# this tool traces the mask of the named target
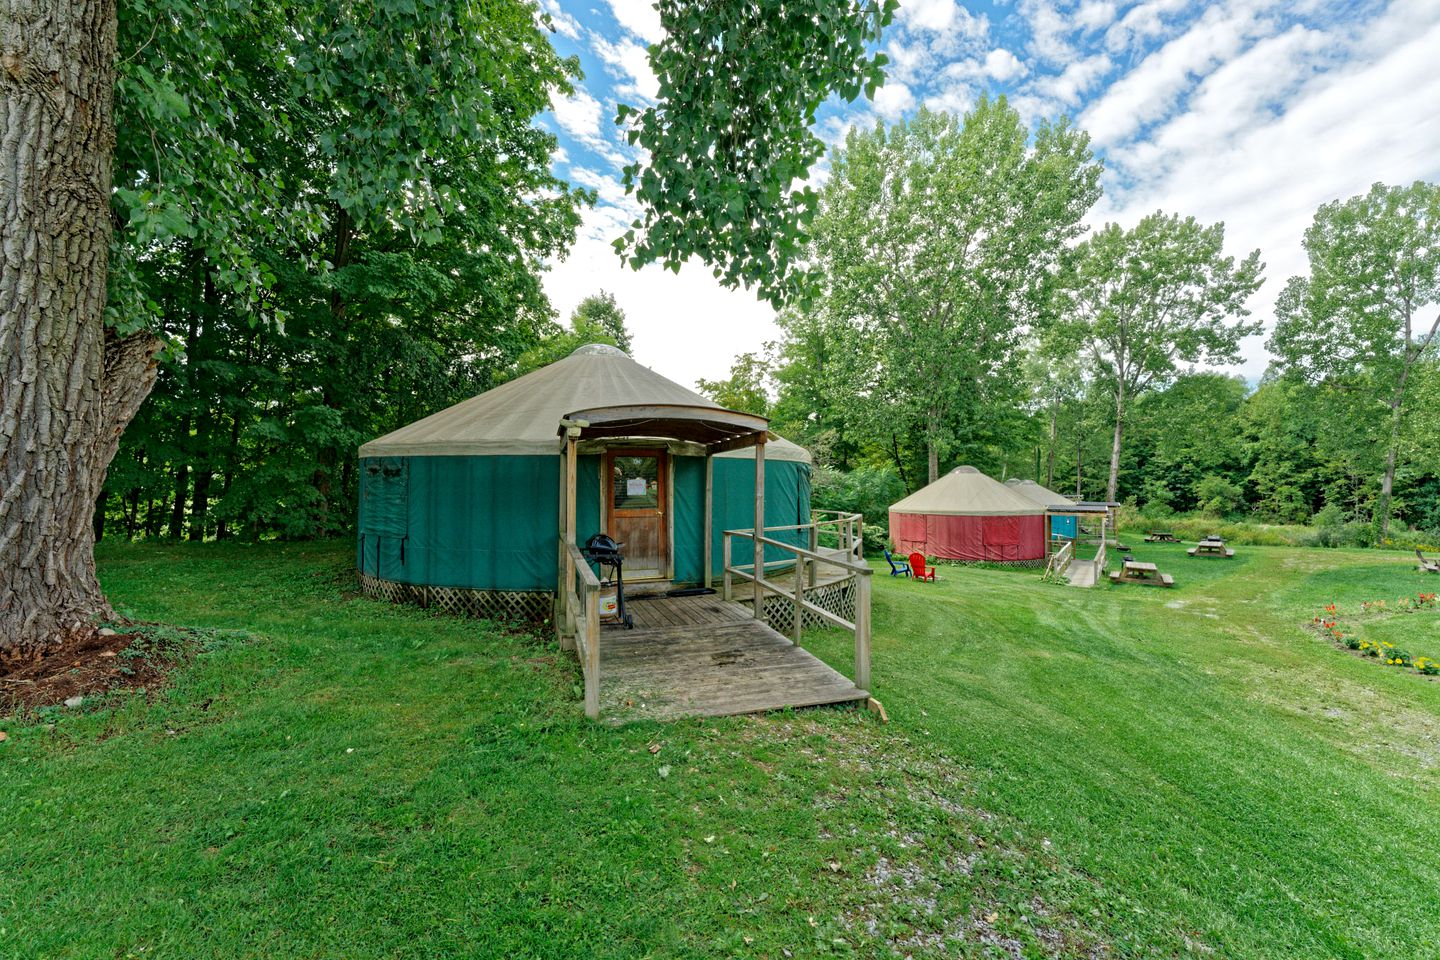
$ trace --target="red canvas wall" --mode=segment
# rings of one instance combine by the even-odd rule
[[[890,513],[890,533],[900,553],[920,552],[935,558],[968,561],[1018,561],[1043,559],[1045,555],[1044,516],[969,516],[904,514]]]

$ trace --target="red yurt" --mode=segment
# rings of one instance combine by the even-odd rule
[[[970,466],[961,466],[890,507],[890,533],[899,554],[919,552],[931,557],[952,560],[1020,563],[1043,561],[1046,555],[1045,508]]]

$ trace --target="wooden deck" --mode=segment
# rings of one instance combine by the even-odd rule
[[[749,607],[714,596],[637,598],[626,605],[635,620],[635,630],[603,629],[600,636],[601,715],[611,722],[622,723],[638,719],[671,719],[687,716],[722,716],[778,709],[865,701],[869,693],[764,623],[751,618]]]

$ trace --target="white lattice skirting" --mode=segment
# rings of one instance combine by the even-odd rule
[[[369,597],[395,603],[404,603],[482,619],[544,623],[553,616],[554,596],[548,592],[495,591],[407,584],[360,573],[359,579],[362,592]],[[856,612],[856,585],[852,578],[804,590],[806,600],[839,617],[854,623]],[[785,597],[770,595],[765,598],[763,610],[766,622],[779,632],[788,634],[793,624],[793,603]],[[812,612],[804,611],[802,624],[805,629],[831,626]]]
[[[840,581],[805,589],[805,599],[832,614],[853,623],[856,615],[856,588],[854,576]],[[794,602],[785,597],[772,594],[765,596],[763,610],[766,623],[779,632],[788,635],[793,625]],[[804,629],[817,628],[829,628],[833,626],[809,610],[803,612],[802,625]]]
[[[408,584],[387,580],[360,573],[359,578],[362,591],[366,596],[395,603],[408,603],[449,613],[493,620],[543,623],[553,616],[554,594],[547,592],[496,591]]]

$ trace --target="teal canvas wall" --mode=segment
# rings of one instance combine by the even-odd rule
[[[406,583],[494,590],[554,590],[559,512],[559,457],[509,456],[469,457],[362,458],[356,564],[362,573]],[[674,571],[677,583],[698,583],[703,577],[704,458],[676,456],[673,460]],[[714,518],[711,548],[714,575],[721,572],[721,531],[732,528],[749,528],[753,522],[753,460],[714,459]],[[808,523],[810,504],[810,466],[801,462],[776,460],[766,463],[766,526]],[[577,543],[600,531],[600,456],[583,456],[577,462],[576,517]],[[749,545],[736,540],[733,561],[749,563]],[[794,530],[775,538],[803,545],[805,534]],[[776,548],[769,548],[766,563],[786,559]]]

